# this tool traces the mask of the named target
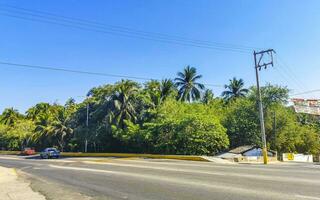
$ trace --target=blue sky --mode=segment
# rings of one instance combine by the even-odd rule
[[[244,45],[260,48],[274,48],[286,65],[279,65],[261,72],[262,85],[268,82],[287,86],[295,93],[319,88],[320,57],[318,55],[320,48],[320,1],[276,0],[261,1],[247,0],[227,0],[223,1],[205,0],[94,0],[90,1],[62,0],[51,1],[33,0],[1,0],[0,3],[72,17],[95,21],[111,25],[121,26],[144,31],[162,33],[215,42]],[[243,78],[247,87],[255,84],[252,53],[241,53],[184,46],[98,33],[57,25],[24,20],[1,15],[6,13],[0,5],[0,22],[1,30],[0,61],[37,65],[61,67],[71,69],[153,78],[174,78],[176,73],[187,65],[195,66],[203,77],[203,83],[224,85],[233,77]],[[120,79],[115,78],[26,69],[11,66],[0,65],[0,111],[7,107],[13,107],[23,112],[29,107],[39,102],[55,102],[64,103],[69,97],[73,97],[80,101],[82,96],[92,87],[108,83],[114,83]],[[307,98],[319,98],[320,92],[301,96]],[[213,87],[214,94],[219,96],[223,88]]]

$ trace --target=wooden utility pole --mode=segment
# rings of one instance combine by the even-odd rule
[[[261,133],[263,148],[263,156],[264,164],[267,164],[268,162],[267,148],[265,131],[264,118],[262,101],[260,89],[259,76],[259,72],[262,68],[263,67],[266,69],[269,65],[273,66],[273,54],[274,50],[273,49],[270,49],[266,50],[258,52],[254,51],[255,73],[256,72],[257,92],[257,99],[259,107],[259,113],[260,121]],[[266,54],[270,57],[271,61],[266,63],[263,62],[263,56]]]

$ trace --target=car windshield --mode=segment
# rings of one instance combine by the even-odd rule
[[[52,151],[56,152],[58,150],[54,148],[48,148],[44,150],[47,151]]]

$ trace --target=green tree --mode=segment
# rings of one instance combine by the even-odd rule
[[[2,125],[0,123],[0,147],[5,149],[12,150],[21,150],[24,146],[28,146],[30,143],[30,138],[34,130],[34,125],[32,121],[30,120],[21,119],[17,121],[12,126]]]
[[[155,80],[152,80],[145,83],[145,87],[144,89],[146,94],[150,99],[150,105],[151,103],[153,108],[154,107],[158,106],[161,102],[161,83],[159,81]]]
[[[171,96],[171,97],[175,96],[177,92],[177,88],[175,86],[174,82],[170,79],[164,79],[161,81],[160,90],[161,91],[160,96],[161,102],[165,101],[167,98]]]
[[[245,88],[244,87],[244,83],[243,79],[236,79],[235,77],[231,80],[229,80],[229,84],[224,86],[226,90],[222,92],[222,94],[223,98],[227,101],[230,101],[240,97],[245,97],[249,90]]]
[[[111,118],[120,128],[124,128],[125,122],[124,124],[124,120],[128,120],[135,121],[137,120],[137,112],[136,107],[137,97],[139,89],[139,85],[135,82],[127,80],[124,80],[116,84],[115,89],[113,93],[110,98],[111,100]]]
[[[170,154],[187,154],[208,155],[212,155],[227,148],[230,143],[226,134],[226,129],[221,124],[219,119],[216,115],[214,110],[208,110],[207,107],[201,104],[187,104],[174,101],[168,101],[161,105],[158,111],[158,117],[151,122],[144,124],[144,130],[142,130],[142,134],[147,140],[151,140],[153,144],[155,152]]]
[[[263,87],[261,87],[261,94],[263,105],[266,109],[270,106],[276,104],[283,104],[283,105],[287,104],[289,97],[289,89],[286,87],[284,87],[276,85],[271,85],[270,83]],[[256,101],[257,99],[257,91],[256,87],[251,87],[250,90],[248,97],[253,101]]]
[[[56,141],[61,151],[65,151],[64,150],[66,143],[66,139],[69,139],[73,132],[73,129],[68,126],[68,118],[70,115],[67,110],[63,107],[57,107],[57,114],[54,119],[50,124],[50,125],[46,127],[46,136],[49,137],[53,137],[53,141]]]
[[[228,106],[228,110],[223,121],[224,127],[228,128],[227,129],[227,133],[229,137],[230,141],[230,146],[235,147],[243,145],[252,145],[250,144],[261,145],[259,120],[258,111],[257,111],[255,102],[249,100],[245,98],[241,98],[231,102]]]
[[[197,72],[196,68],[188,66],[187,67],[183,69],[185,70],[182,72],[178,72],[177,74],[178,78],[175,78],[175,83],[178,88],[178,99],[182,101],[186,101],[191,102],[197,100],[199,100],[201,96],[201,91],[205,89],[204,85],[198,82],[197,81],[202,78],[202,75],[198,75]]]
[[[213,101],[214,97],[214,95],[212,91],[213,90],[207,89],[206,89],[204,93],[201,101],[203,102],[201,103],[208,104]]]
[[[3,111],[3,112],[0,116],[0,123],[2,123],[6,125],[12,126],[18,121],[23,118],[23,114],[22,116],[16,109],[12,108],[8,108]]]
[[[26,113],[27,118],[32,120],[35,121],[36,121],[36,120],[39,116],[40,115],[44,114],[45,113],[49,110],[50,106],[50,104],[49,103],[45,103],[41,102],[43,103],[39,103],[32,107],[27,110]]]

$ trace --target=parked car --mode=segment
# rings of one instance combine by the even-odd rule
[[[31,148],[27,147],[25,148],[21,151],[21,155],[26,155],[26,156],[30,155],[34,155],[35,154],[35,150]]]
[[[60,151],[59,151],[55,148],[48,148],[44,149],[40,154],[40,157],[43,159],[58,158],[60,157]]]

